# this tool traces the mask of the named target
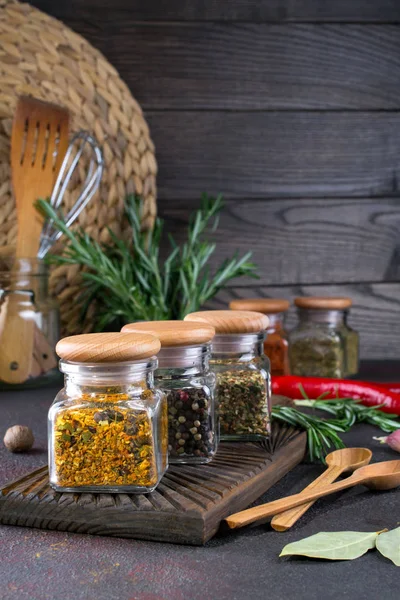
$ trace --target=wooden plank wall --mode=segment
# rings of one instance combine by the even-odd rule
[[[353,325],[361,331],[363,358],[400,357],[400,2],[396,0],[258,0],[168,0],[113,0],[34,0],[33,5],[59,18],[98,47],[117,68],[144,109],[155,141],[159,166],[159,213],[166,219],[168,229],[181,238],[190,212],[197,207],[201,191],[224,194],[227,203],[218,234],[219,260],[237,248],[243,252],[252,249],[260,271],[260,281],[239,281],[212,304],[223,307],[229,298],[249,295],[348,294],[354,298]]]

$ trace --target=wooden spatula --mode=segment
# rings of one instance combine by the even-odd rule
[[[61,107],[28,97],[21,97],[18,102],[13,123],[11,143],[11,157],[12,179],[17,211],[18,232],[16,250],[16,260],[13,268],[14,288],[28,288],[22,275],[19,283],[18,266],[21,258],[36,258],[43,221],[35,206],[36,199],[50,196],[68,144],[69,112]],[[4,323],[0,339],[0,379],[8,383],[22,383],[29,377],[32,367],[35,324],[34,317],[34,307],[29,289],[26,294],[9,294],[2,308],[2,322]]]

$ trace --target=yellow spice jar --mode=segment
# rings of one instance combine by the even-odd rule
[[[49,411],[49,466],[51,487],[59,491],[145,493],[155,489],[167,467],[167,404],[164,394],[154,386],[154,376],[160,344],[159,339],[147,334],[119,333],[101,333],[74,336],[63,339],[58,344],[56,350],[61,359],[60,368],[65,378],[65,386],[56,397]]]

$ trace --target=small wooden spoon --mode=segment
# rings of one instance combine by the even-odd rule
[[[400,460],[393,460],[373,464],[362,467],[353,473],[349,478],[329,485],[319,489],[297,494],[265,504],[236,513],[226,518],[227,525],[231,528],[238,528],[254,522],[263,520],[269,517],[308,502],[313,501],[330,494],[362,484],[373,490],[389,490],[400,486]]]
[[[323,487],[333,482],[343,473],[351,473],[360,468],[370,463],[372,457],[372,453],[369,449],[363,448],[345,448],[334,451],[326,456],[326,463],[329,468],[302,491],[304,492]],[[285,531],[294,525],[294,524],[313,504],[313,502],[309,502],[280,514],[273,517],[271,524],[272,528],[278,531]]]
[[[20,258],[33,259],[37,257],[43,221],[35,206],[36,199],[49,197],[68,145],[69,112],[64,108],[29,97],[21,97],[18,102],[13,123],[11,145],[11,158],[12,178],[17,212],[18,232],[16,250],[16,261],[13,268],[14,276],[14,287],[20,292],[9,294],[2,308],[1,320],[2,324],[0,362],[0,380],[11,384],[22,383],[27,380],[32,370],[35,323],[35,314],[32,291],[23,276],[18,280]]]

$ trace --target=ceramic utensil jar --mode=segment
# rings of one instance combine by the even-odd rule
[[[214,328],[207,324],[178,321],[156,321],[128,324],[121,330],[125,332],[149,333],[157,337],[161,343],[161,350],[158,356],[159,365],[155,375],[157,385],[166,395],[168,403],[168,446],[170,463],[208,463],[216,452],[218,440],[214,393],[215,389],[215,376],[209,369],[210,351],[210,343],[215,334]]]
[[[221,440],[257,441],[265,439],[270,434],[270,375],[269,360],[264,356],[263,345],[265,334],[269,321],[267,316],[261,313],[246,311],[227,311],[207,311],[191,313],[185,317],[185,321],[207,323],[215,328],[216,334],[212,342],[212,359],[210,364],[217,376],[216,397],[220,420]]]
[[[246,310],[259,312],[267,315],[269,319],[269,324],[266,333],[266,337],[264,343],[264,349],[265,355],[269,358],[271,365],[271,375],[288,375],[289,373],[288,335],[284,327],[284,317],[291,304],[286,299],[261,298],[259,299],[238,299],[230,302],[229,307],[232,310]]]
[[[41,260],[24,258],[18,259],[14,256],[0,257],[0,341],[2,358],[0,368],[0,387],[33,387],[46,384],[58,377],[57,360],[54,348],[60,336],[59,323],[59,311],[57,303],[48,293],[48,274],[46,266]],[[23,335],[25,321],[33,328],[33,345],[27,345]],[[2,336],[6,326],[13,331],[14,335],[7,340]]]
[[[348,311],[352,303],[351,298],[341,297],[298,297],[294,302],[298,309],[299,322],[296,328],[291,331],[289,338],[289,356],[291,373],[295,375],[306,376],[334,377],[341,378],[358,371],[358,334],[347,326],[346,320]]]
[[[146,493],[155,489],[167,467],[167,404],[164,394],[154,387],[154,372],[157,366],[156,355],[160,348],[160,341],[151,335],[127,333],[101,333],[81,335],[65,338],[58,343],[56,350],[61,359],[60,368],[65,376],[65,387],[57,396],[49,412],[49,458],[51,486],[58,491]]]

